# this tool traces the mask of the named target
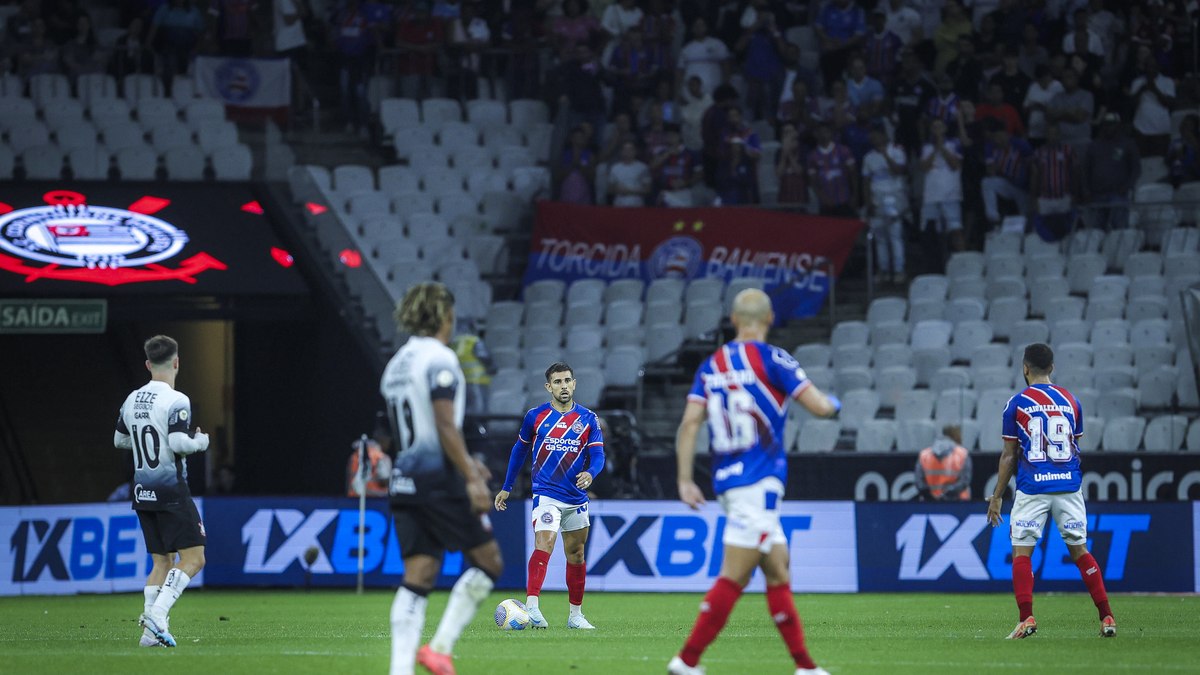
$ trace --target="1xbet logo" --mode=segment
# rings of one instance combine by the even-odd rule
[[[147,557],[137,555],[141,538],[137,517],[133,515],[122,515],[105,519],[90,517],[69,518],[49,520],[34,519],[21,521],[15,528],[9,542],[13,560],[12,582],[17,583],[51,579],[60,581],[127,578],[146,574],[149,568]]]

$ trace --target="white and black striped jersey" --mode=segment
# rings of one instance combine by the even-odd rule
[[[121,407],[114,436],[114,446],[133,451],[134,475],[132,497],[134,510],[167,510],[192,497],[187,483],[186,455],[208,449],[208,436],[203,433],[193,436],[191,424],[191,408],[189,398],[164,382],[153,380],[129,395]]]
[[[440,399],[453,401],[456,427],[461,429],[465,412],[465,396],[464,377],[457,357],[451,349],[435,338],[412,336],[400,349],[387,365],[379,388],[387,404],[397,448],[389,490],[392,501],[407,502],[432,497],[456,497],[465,495],[465,484],[459,472],[446,460],[436,426],[432,401]]]

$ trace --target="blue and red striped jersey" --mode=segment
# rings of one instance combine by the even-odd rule
[[[985,147],[985,162],[995,167],[997,175],[1006,178],[1017,187],[1027,188],[1029,181],[1028,161],[1033,153],[1031,146],[1023,138],[1012,136],[1006,146],[999,146],[989,141]]]
[[[548,402],[527,411],[517,441],[513,446],[503,487],[504,491],[511,491],[518,472],[523,467],[526,455],[533,449],[532,486],[534,495],[544,495],[568,504],[582,504],[588,501],[587,492],[576,487],[577,474],[586,470],[594,478],[603,470],[605,463],[603,447],[604,440],[597,417],[591,410],[577,404],[564,413],[557,410]]]
[[[1009,400],[1003,415],[1002,435],[1005,440],[1017,440],[1022,448],[1017,461],[1016,484],[1019,491],[1028,494],[1074,492],[1080,488],[1082,475],[1079,450],[1077,440],[1083,433],[1083,415],[1079,401],[1063,387],[1052,384],[1035,384],[1027,387]]]
[[[855,173],[856,162],[852,151],[846,146],[836,142],[824,149],[819,147],[809,152],[808,159],[809,174],[812,178],[812,183],[823,205],[839,205],[851,203],[852,198],[851,175]]]
[[[786,350],[760,342],[734,342],[722,346],[699,367],[688,400],[706,406],[713,464],[714,491],[719,495],[728,489],[753,484],[765,478],[776,477],[786,484],[787,464],[783,439],[789,399],[799,396],[811,383],[797,361]]]
[[[939,94],[932,97],[928,102],[926,112],[930,118],[942,120],[947,126],[947,135],[952,136],[957,135],[958,128],[957,123],[957,117],[960,101],[958,95],[953,93],[944,98]]]
[[[1039,167],[1040,178],[1039,183],[1039,197],[1057,199],[1069,195],[1071,190],[1071,179],[1074,161],[1073,150],[1069,145],[1059,143],[1054,145],[1045,145],[1035,151],[1033,161],[1035,165]]]

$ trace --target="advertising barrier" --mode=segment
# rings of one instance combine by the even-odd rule
[[[207,573],[211,586],[355,586],[357,573],[358,529],[358,500],[347,498],[209,498],[206,518],[208,532]],[[402,557],[388,504],[383,498],[368,500],[364,532],[364,584],[376,587],[396,587],[403,573]],[[525,585],[524,532],[518,511],[490,513],[490,519],[504,555],[505,572],[497,584],[508,588]],[[461,554],[446,555],[438,585],[450,586],[464,567]],[[311,564],[306,561],[306,553],[313,556]]]
[[[864,591],[1006,592],[1011,589],[1011,548],[1006,513],[1012,502],[1005,503],[1004,523],[992,529],[986,522],[986,508],[982,501],[969,504],[857,504],[859,588]],[[1191,592],[1194,586],[1193,528],[1185,527],[1194,507],[1186,503],[1158,504],[1088,503],[1088,547],[1101,567],[1108,591]],[[1056,527],[1050,520],[1031,559],[1038,591],[1081,591],[1080,576]]]
[[[792,587],[797,592],[1010,592],[1010,547],[1007,522],[996,528],[987,526],[983,501],[966,504],[877,503],[785,501],[781,519],[791,555]],[[196,500],[207,530],[206,567],[191,584],[224,587],[354,587],[357,575],[358,525],[357,500],[346,498],[252,498],[212,497]],[[100,504],[0,508],[0,539],[8,549],[0,559],[0,595],[134,592],[142,588],[151,566],[136,516],[125,502]],[[590,591],[704,592],[720,571],[725,518],[715,502],[695,512],[679,502],[606,500],[591,502],[587,584]],[[1200,503],[1089,503],[1089,547],[1103,570],[1106,586],[1113,592],[1200,592]],[[373,588],[395,588],[403,576],[402,556],[386,500],[371,499],[364,529],[365,583]],[[530,501],[489,515],[506,565],[496,587],[522,590],[533,545]],[[1052,521],[1032,558],[1038,591],[1082,591],[1079,575]],[[551,558],[544,589],[565,590],[565,561],[560,543]],[[464,567],[461,554],[446,555],[437,586],[448,588]],[[762,574],[754,574],[747,591],[763,591]]]
[[[585,206],[539,201],[524,284],[543,279],[575,280],[589,278],[611,280],[631,278],[650,282],[661,277],[682,279],[751,277],[763,279],[779,320],[812,316],[819,312],[829,289],[829,263],[839,275],[863,224],[859,221],[783,213],[751,208],[618,208]]]
[[[109,503],[54,506],[0,507],[0,542],[7,547],[7,555],[0,555],[0,596],[21,595],[49,595],[141,591],[152,564],[146,549],[137,516],[126,501]],[[205,584],[205,571],[201,572],[190,581],[192,588]],[[203,519],[205,514],[204,499],[196,499],[196,505]]]
[[[726,520],[718,504],[711,502],[697,512],[679,502],[607,500],[590,502],[591,525],[587,548],[588,573],[587,586],[589,590],[673,592],[705,592],[712,584],[721,568],[723,548],[721,543]],[[856,543],[854,533],[854,504],[846,502],[784,502],[781,523],[791,551],[792,590],[804,592],[855,592],[858,588],[856,569]],[[547,568],[545,590],[565,590],[565,559],[560,546],[556,546]],[[747,590],[764,591],[763,576],[756,572]],[[525,502],[525,527],[532,530],[532,501]],[[533,552],[533,537],[526,538],[526,557]]]

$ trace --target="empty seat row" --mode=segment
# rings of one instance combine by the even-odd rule
[[[59,180],[67,169],[75,179],[90,180],[106,180],[113,168],[123,180],[153,180],[157,178],[161,161],[162,169],[169,180],[193,181],[205,179],[206,169],[210,168],[216,180],[250,180],[252,168],[252,156],[248,147],[241,144],[218,148],[208,156],[196,145],[184,145],[172,147],[160,153],[148,145],[124,147],[111,154],[107,149],[94,146],[66,149],[50,143],[26,148],[20,156],[25,178],[33,180]],[[0,145],[0,178],[11,179],[15,171],[14,156],[4,147]]]

